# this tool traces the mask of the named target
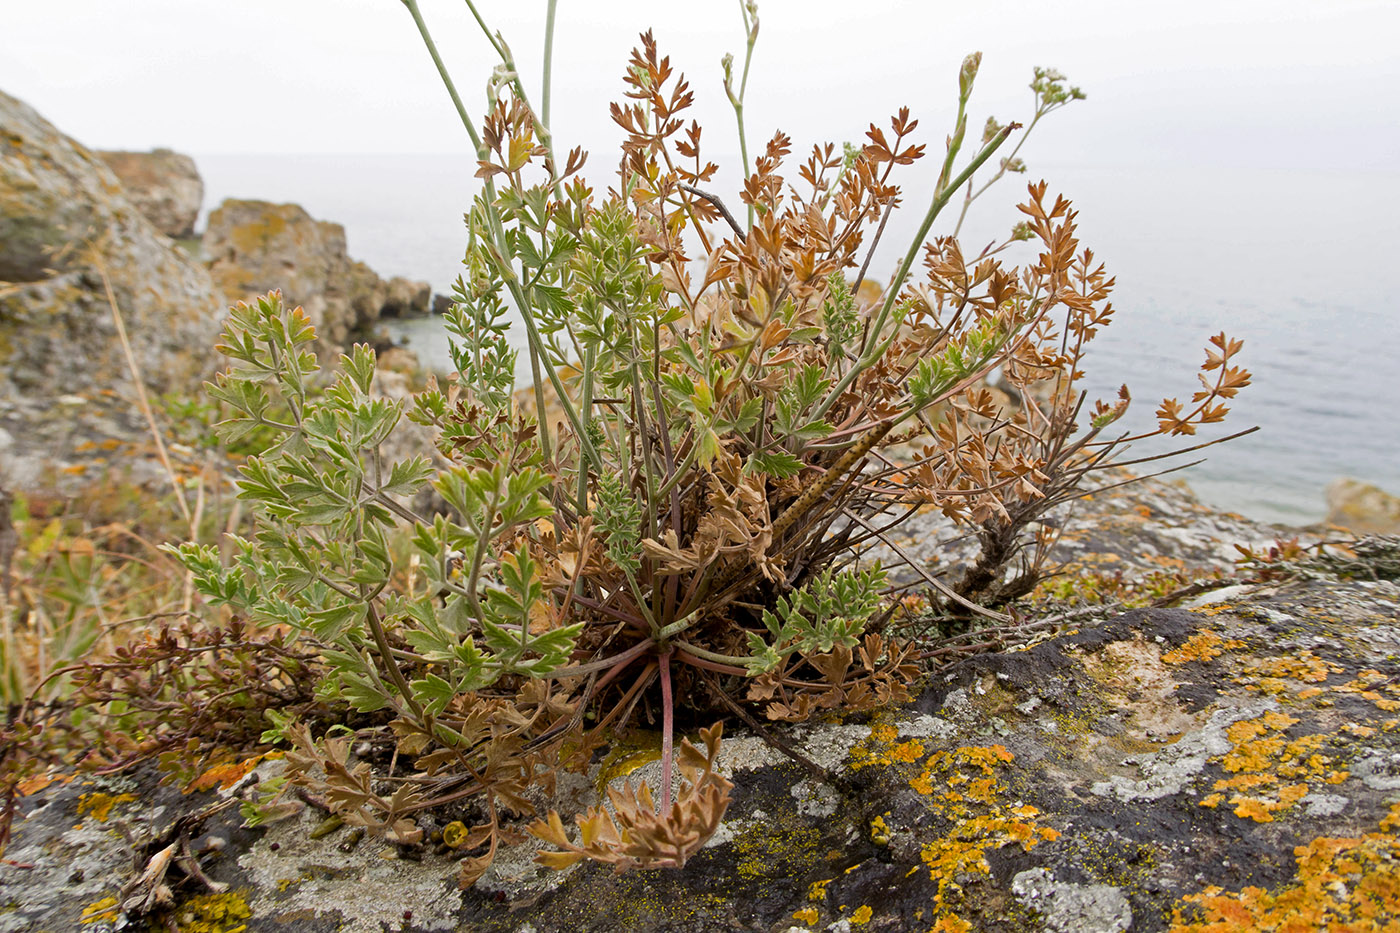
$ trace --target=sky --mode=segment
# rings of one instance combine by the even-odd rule
[[[1081,166],[1168,163],[1350,171],[1392,170],[1400,161],[1400,3],[1388,0],[1179,0],[1161,5],[1107,0],[981,0],[905,2],[890,0],[764,0],[747,102],[751,141],[784,129],[800,144],[860,139],[866,124],[908,104],[937,149],[951,119],[958,63],[971,50],[984,52],[972,125],[991,112],[1004,120],[1027,116],[1032,98],[1025,86],[1035,65],[1055,66],[1086,90],[1092,103],[1046,124],[1039,145],[1057,161]],[[0,89],[31,104],[59,127],[91,147],[145,149],[161,145],[192,153],[465,153],[468,142],[405,7],[397,0],[49,0],[0,0]],[[725,52],[743,53],[739,0],[640,1],[560,0],[557,12],[553,128],[558,142],[597,150],[616,139],[606,111],[637,33],[648,26],[697,90],[697,113],[716,152],[736,149],[718,61]],[[420,0],[425,15],[472,113],[484,110],[484,81],[496,61],[461,0]],[[545,0],[477,0],[482,14],[512,44],[529,90],[538,95]]]

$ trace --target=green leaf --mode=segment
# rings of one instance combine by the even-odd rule
[[[766,452],[756,452],[750,456],[749,468],[753,471],[765,474],[777,478],[787,478],[798,474],[803,467],[802,462],[791,453],[781,450]]]
[[[388,479],[380,489],[381,492],[391,495],[410,497],[416,495],[427,481],[433,477],[436,472],[427,457],[417,456],[407,460],[397,461],[391,465]]]
[[[375,373],[376,357],[375,351],[365,344],[356,343],[348,355],[341,355],[340,359],[344,373],[349,376],[361,394],[369,394]]]
[[[317,638],[326,643],[338,642],[342,637],[353,629],[357,629],[365,617],[365,605],[361,603],[349,603],[309,613],[310,628]]]

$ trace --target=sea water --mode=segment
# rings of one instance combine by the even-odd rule
[[[1334,478],[1351,476],[1400,494],[1400,261],[1400,172],[1342,173],[1221,168],[1090,168],[1044,163],[1035,169],[1079,209],[1079,236],[1116,278],[1114,323],[1095,340],[1085,371],[1090,397],[1110,397],[1126,382],[1135,400],[1123,425],[1137,431],[1154,425],[1153,413],[1163,396],[1189,400],[1208,337],[1222,331],[1246,343],[1237,361],[1254,373],[1253,385],[1241,392],[1223,429],[1185,440],[1190,444],[1257,424],[1258,433],[1203,451],[1207,462],[1179,473],[1206,502],[1260,519],[1296,525],[1320,520],[1325,511],[1323,490]],[[446,295],[458,273],[465,240],[461,219],[476,188],[474,162],[463,156],[209,156],[196,157],[206,183],[206,208],[232,196],[301,203],[315,218],[345,224],[350,254],[381,273],[425,280]],[[1017,217],[1013,204],[1025,194],[1025,179],[1010,177],[976,205],[961,235],[967,253],[1003,235]],[[872,276],[884,278],[916,228],[929,193],[911,184],[872,264]],[[447,366],[447,338],[437,318],[389,322],[387,327],[432,366]],[[1156,454],[1169,446],[1160,443],[1131,451],[1130,456]]]

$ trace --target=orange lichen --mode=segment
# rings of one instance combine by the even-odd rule
[[[1194,635],[1180,647],[1162,654],[1162,661],[1168,664],[1177,665],[1192,662],[1207,662],[1229,650],[1236,650],[1245,647],[1245,643],[1235,639],[1226,639],[1216,633],[1207,631]]]
[[[967,747],[930,754],[920,775],[909,782],[916,789],[930,797],[930,810],[951,822],[951,828],[942,836],[924,844],[920,857],[938,886],[934,904],[940,911],[948,908],[947,895],[958,890],[958,877],[991,873],[985,852],[1010,844],[1019,844],[1026,852],[1041,842],[1059,838],[1056,830],[1038,825],[1039,808],[1023,804],[1008,806],[1000,800],[1003,787],[997,777],[997,769],[1014,760],[1014,755],[1001,745],[986,747]]]
[[[216,787],[222,790],[228,790],[244,778],[267,756],[261,754],[238,761],[225,762],[211,766],[182,789],[184,793],[209,791]]]
[[[910,763],[921,757],[925,750],[923,743],[916,740],[910,740],[893,746],[890,750],[889,757],[892,761]]]
[[[1235,722],[1225,732],[1234,748],[1214,760],[1233,776],[1215,781],[1213,790],[1235,792],[1228,798],[1236,816],[1261,822],[1273,822],[1274,814],[1292,809],[1309,791],[1309,780],[1337,785],[1350,775],[1346,770],[1332,770],[1333,758],[1319,752],[1326,740],[1322,734],[1312,734],[1289,740],[1284,732],[1299,722],[1297,718],[1275,711],[1269,711],[1254,719]],[[1223,793],[1213,793],[1199,802],[1200,806],[1215,808],[1226,799]]]
[[[1183,899],[1194,908],[1175,907],[1170,933],[1252,933],[1256,931],[1304,931],[1327,930],[1331,933],[1365,933],[1400,930],[1400,843],[1392,836],[1376,833],[1359,838],[1319,838],[1295,849],[1298,867],[1295,883],[1272,892],[1251,885],[1233,893],[1214,886]]]
[[[924,754],[925,745],[916,739],[900,742],[897,727],[886,723],[879,723],[871,727],[870,734],[864,742],[851,750],[851,766],[854,771],[866,767],[899,763],[908,764],[918,760]]]
[[[808,926],[814,926],[818,923],[819,917],[818,911],[814,908],[808,907],[799,910],[793,913],[792,918]]]
[[[851,926],[864,925],[870,921],[873,915],[873,911],[871,907],[867,905],[862,905],[854,911],[848,919]]]
[[[808,900],[812,902],[817,902],[824,901],[827,896],[827,887],[832,879],[826,879],[811,883],[808,889]]]
[[[1329,675],[1339,673],[1343,670],[1340,666],[1324,660],[1305,650],[1296,655],[1277,656],[1246,661],[1243,672],[1234,679],[1251,690],[1269,695],[1279,695],[1298,690],[1297,682],[1317,684],[1325,683]]]
[[[1381,831],[1390,832],[1400,829],[1400,801],[1392,804],[1388,815],[1382,819],[1380,825]]]
[[[970,933],[973,929],[972,924],[955,914],[949,914],[941,917],[928,933]]]

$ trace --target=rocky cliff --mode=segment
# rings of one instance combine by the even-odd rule
[[[194,226],[203,202],[204,186],[194,161],[190,156],[165,149],[157,149],[150,152],[102,151],[97,153],[119,179],[128,198],[161,233],[173,238],[190,238],[194,236]]]
[[[100,157],[65,135],[23,102],[0,92],[0,478],[11,489],[49,484],[66,469],[80,473],[105,442],[138,440],[145,431],[134,404],[134,385],[112,304],[119,312],[137,372],[149,392],[190,391],[217,367],[213,345],[225,305],[208,272],[156,229],[127,195],[116,175]]]
[[[316,324],[326,354],[342,350],[351,334],[364,329],[383,315],[390,316],[429,312],[432,292],[429,285],[396,278],[386,282],[364,263],[349,258],[343,225],[314,219],[297,204],[275,204],[263,201],[229,199],[211,213],[202,243],[213,278],[229,301],[243,300],[279,287],[289,303],[302,305]]]
[[[212,214],[202,248],[209,267],[167,238],[191,236],[204,188],[192,159],[171,151],[94,153],[62,133],[26,104],[0,92],[0,489],[34,491],[74,489],[117,461],[141,479],[164,475],[155,463],[148,426],[139,409],[133,367],[147,393],[194,396],[222,362],[213,349],[228,305],[277,288],[315,319],[328,361],[380,317],[427,313],[433,301],[429,285],[400,278],[383,280],[365,264],[348,258],[343,226],[313,220],[300,206],[230,200]]]

